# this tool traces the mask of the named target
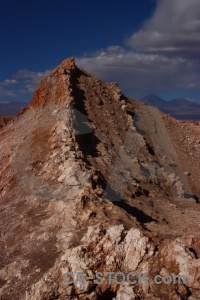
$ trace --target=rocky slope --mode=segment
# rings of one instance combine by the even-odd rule
[[[73,58],[64,61],[42,81],[28,107],[16,118],[0,129],[0,154],[1,158],[0,189],[0,229],[1,235],[0,286],[0,299],[38,300],[51,299],[119,299],[200,299],[200,239],[199,174],[200,134],[188,123],[181,123],[151,107],[124,96],[116,83],[106,83],[76,66]],[[106,272],[134,272],[148,273],[148,282],[133,284],[126,282],[118,285],[114,279],[107,281]],[[154,275],[171,276],[180,274],[186,277],[186,283],[155,284]],[[82,272],[87,279],[84,285],[80,282],[68,284],[64,281],[66,272]],[[97,284],[95,276],[97,271],[105,275],[105,281],[101,284]]]

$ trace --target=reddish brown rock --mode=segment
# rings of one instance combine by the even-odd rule
[[[4,300],[17,299],[21,300],[64,299],[142,299],[198,299],[200,291],[199,282],[200,209],[199,204],[200,191],[199,186],[200,149],[198,145],[199,131],[135,100],[125,97],[116,83],[106,83],[75,65],[74,59],[70,58],[64,61],[42,81],[28,107],[18,117],[1,128],[0,133],[0,230],[1,234],[0,247],[0,297]],[[156,275],[171,275],[180,273],[188,278],[185,284],[165,284],[145,283],[133,285],[125,283],[120,285],[113,281],[97,285],[94,278],[96,271],[107,272],[148,272],[148,279],[153,280]],[[65,273],[71,270],[75,273],[81,270],[91,278],[85,285],[80,283],[67,285],[63,282]]]

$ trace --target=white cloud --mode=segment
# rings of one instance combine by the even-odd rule
[[[0,82],[0,86],[2,86],[2,88],[0,88],[0,97],[12,97],[19,96],[23,94],[30,93],[34,92],[38,86],[42,78],[46,76],[50,71],[48,70],[41,72],[35,72],[25,69],[23,70],[19,70],[16,74],[12,75],[13,79],[5,79],[4,81]],[[12,91],[6,89],[6,87],[13,85],[12,90]]]
[[[35,90],[38,86],[42,78],[44,78],[50,71],[51,70],[47,70],[42,72],[35,72],[25,69],[17,72],[17,73],[14,77],[19,80],[22,80],[23,83],[25,88],[23,89],[25,93],[26,92],[34,92]]]
[[[105,80],[117,81],[125,92],[132,96],[138,97],[137,95],[146,93],[163,91],[178,88],[195,88],[199,80],[200,72],[200,65],[198,61],[179,57],[169,57],[158,54],[149,54],[139,53],[132,51],[128,51],[118,46],[112,46],[93,54],[93,56],[80,58],[76,58],[76,64],[91,72]]]
[[[2,82],[0,82],[0,85],[3,86],[7,86],[15,84],[17,84],[17,80],[13,79],[7,79]]]
[[[158,93],[168,91],[172,89],[181,89],[188,90],[200,88],[200,28],[200,0],[157,0],[157,6],[151,18],[143,24],[142,29],[132,35],[127,41],[128,45],[132,47],[132,51],[118,46],[111,46],[106,49],[103,49],[89,57],[83,57],[76,60],[77,64],[106,80],[117,81],[125,92],[133,96],[153,92]]]
[[[142,94],[153,92],[156,93],[168,91],[172,89],[183,89],[185,90],[200,89],[200,8],[200,0],[157,0],[157,6],[151,18],[145,22],[140,30],[134,33],[127,41],[132,50],[127,50],[121,46],[112,45],[88,56],[76,58],[76,64],[107,81],[117,81],[124,92],[136,98]],[[1,86],[7,86],[18,83],[18,94],[29,93],[34,91],[38,86],[42,78],[48,74],[50,70],[39,72],[34,72],[26,69],[18,71],[12,79],[7,79],[0,83]],[[0,89],[0,95],[7,95],[14,96],[13,92]]]
[[[116,45],[112,45],[88,56],[80,57],[76,58],[76,64],[107,81],[117,81],[124,92],[129,95],[137,98],[148,93],[156,93],[170,91],[174,89],[191,90],[200,89],[200,55],[200,0],[157,0],[157,6],[152,17],[143,24],[142,29],[135,33],[128,39],[128,43],[132,48],[128,50],[124,47]],[[11,80],[7,79],[2,83],[5,85],[13,84],[18,81],[19,85],[18,89],[19,93],[33,92],[38,86],[42,78],[51,71],[35,72],[28,70],[20,70]]]
[[[132,37],[128,39],[128,44],[132,46],[135,50],[140,51],[156,53],[170,54],[182,56],[199,55],[200,51],[200,0],[158,0],[156,9],[152,17],[144,23],[142,29],[132,35]]]

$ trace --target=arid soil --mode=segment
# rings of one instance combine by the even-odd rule
[[[106,83],[75,65],[74,58],[64,61],[42,81],[27,109],[23,110],[16,118],[4,122],[0,132],[0,237],[0,299],[35,300],[74,299],[87,300],[104,299],[127,300],[136,299],[163,300],[200,299],[200,131],[198,126],[189,122],[180,122],[152,107],[126,97],[115,83]],[[117,284],[114,280],[98,285],[95,279],[96,271],[105,274],[110,271],[127,273],[132,272],[148,272],[149,283],[135,284]],[[186,276],[186,283],[156,284],[152,281],[155,275],[180,275]],[[69,285],[64,282],[65,272],[81,272],[90,278],[86,284],[74,283]]]

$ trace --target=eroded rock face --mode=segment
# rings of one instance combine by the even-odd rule
[[[199,260],[200,232],[198,196],[200,198],[199,181],[197,170],[199,164],[198,147],[193,148],[195,160],[191,165],[185,158],[185,152],[176,136],[181,136],[185,144],[186,138],[182,124],[150,107],[124,96],[116,83],[106,83],[76,66],[74,59],[70,58],[65,61],[42,81],[27,109],[11,122],[4,124],[0,131],[0,216],[1,246],[0,275],[0,297],[5,300],[16,299],[36,300],[51,299],[119,299],[200,299],[200,264]],[[120,285],[113,279],[109,281],[107,272],[123,272],[126,276],[131,272],[148,273],[147,282],[133,284],[126,281]],[[181,274],[186,277],[186,282],[166,284],[154,282],[154,276],[172,276]],[[72,272],[75,277],[79,271],[91,279],[83,283],[79,281],[69,284],[64,282],[66,272]],[[101,272],[106,280],[101,284],[97,284],[96,272]],[[197,132],[193,131],[191,135],[197,139]]]
[[[191,242],[194,237],[184,237],[162,246],[157,249],[157,245],[147,236],[138,229],[125,230],[124,225],[113,226],[106,229],[101,225],[88,227],[88,231],[81,241],[81,245],[68,250],[62,255],[61,260],[48,272],[48,290],[46,287],[47,275],[39,282],[33,286],[26,299],[53,299],[54,295],[61,298],[65,296],[71,297],[73,296],[79,299],[97,299],[108,294],[113,295],[113,299],[138,299],[139,297],[143,299],[167,299],[167,295],[175,299],[188,299],[190,294],[188,288],[195,292],[193,296],[198,295],[199,284],[199,259],[191,251]],[[186,283],[179,282],[170,284],[155,284],[153,275],[158,274],[163,277],[166,275],[172,277],[180,274],[186,278]],[[131,276],[127,277],[132,272],[139,274],[148,273],[145,280],[141,280],[141,283],[130,284],[138,277]],[[123,277],[114,277],[120,270],[128,279],[128,281],[123,282]],[[102,283],[97,275],[97,271],[101,273]],[[77,279],[77,274],[81,274],[83,281]],[[113,272],[112,278],[108,273]],[[74,284],[70,283],[74,280]]]

